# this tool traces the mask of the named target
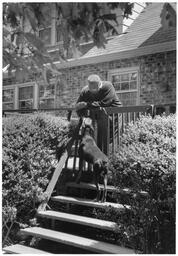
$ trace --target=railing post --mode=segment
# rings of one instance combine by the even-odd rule
[[[90,117],[92,118],[94,127],[94,138],[97,144],[97,145],[101,150],[103,152],[107,155],[109,154],[109,120],[108,116],[103,110],[99,110],[97,109],[95,110],[91,110],[90,113]]]
[[[151,109],[151,115],[153,119],[155,115],[155,107],[152,103],[152,105],[150,105]]]
[[[67,116],[67,120],[70,121],[71,120],[72,110],[68,110]]]
[[[100,120],[99,118],[100,124],[99,122],[100,126],[98,127],[99,133],[100,135],[101,133],[101,139],[102,151],[107,155],[109,155],[109,148],[110,132],[110,127],[109,116],[103,111],[101,111],[100,114]]]

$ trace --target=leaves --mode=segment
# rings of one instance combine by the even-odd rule
[[[46,52],[46,49],[44,44],[42,40],[34,34],[30,33],[24,33],[24,36],[30,44],[34,47],[39,51],[42,52]]]
[[[35,73],[40,73],[45,63],[52,63],[52,58],[48,52],[42,40],[38,36],[38,32],[39,28],[51,25],[51,19],[56,18],[57,28],[63,42],[63,47],[58,51],[60,61],[62,62],[72,57],[77,58],[81,56],[80,49],[80,43],[87,41],[92,40],[97,47],[105,47],[107,42],[106,38],[108,33],[112,35],[117,35],[117,30],[113,24],[117,24],[117,17],[109,10],[120,7],[124,11],[124,15],[130,14],[134,4],[126,3],[96,3],[92,2],[90,3],[74,2],[68,3],[60,2],[51,4],[51,3],[24,3],[3,3],[3,24],[8,27],[4,29],[3,38],[4,40],[3,45],[6,51],[3,57],[5,64],[10,64],[12,68],[25,68],[30,72],[35,69],[36,69]],[[57,17],[51,17],[52,7],[56,7]],[[25,28],[24,32],[24,25],[28,24]],[[34,68],[29,68],[32,64]],[[9,32],[7,28],[10,28]]]
[[[30,23],[33,30],[33,31],[37,31],[37,26],[38,24],[34,13],[32,9],[27,6],[24,10],[24,18],[26,16],[28,19]]]
[[[161,253],[170,252],[174,253],[175,243],[175,236],[174,232],[175,226],[175,203],[176,181],[176,126],[175,115],[164,116],[156,116],[153,120],[150,116],[146,117],[143,116],[134,123],[129,124],[122,139],[122,143],[116,155],[111,157],[111,171],[113,174],[113,181],[118,188],[129,187],[138,194],[141,190],[149,192],[149,197],[144,200],[138,197],[133,197],[129,202],[134,213],[135,218],[131,215],[124,223],[123,228],[128,241],[136,243],[144,253]],[[167,230],[170,226],[172,230],[168,236],[167,234]],[[160,227],[164,223],[165,227],[161,232]],[[134,226],[135,232],[130,232]],[[121,199],[118,195],[118,200],[122,200]],[[153,236],[153,234],[157,234],[157,236]],[[146,247],[148,251],[144,251]]]
[[[33,208],[34,199],[36,206],[43,198],[45,189],[48,183],[54,166],[60,157],[71,135],[70,130],[69,123],[63,120],[59,117],[55,117],[44,114],[35,114],[31,116],[17,116],[9,118],[3,120],[3,145],[2,176],[3,182],[2,186],[3,198],[3,209],[5,213],[8,206],[17,209],[17,219],[15,220],[28,224],[29,219],[33,217],[30,212]]]
[[[103,21],[99,20],[96,25],[95,28],[93,35],[93,40],[95,44],[98,48],[103,47],[105,48],[105,45],[107,41],[104,35],[105,29],[105,25]]]

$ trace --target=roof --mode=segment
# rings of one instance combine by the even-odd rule
[[[177,6],[177,3],[176,2],[174,3],[170,2],[172,3],[169,3],[171,6],[175,11],[176,12],[177,12],[177,8],[176,10]]]
[[[151,3],[146,7],[127,30],[126,33],[118,36],[108,42],[105,48],[100,48],[94,47],[79,59],[94,57],[95,56],[107,55],[113,53],[123,52],[147,46],[174,41],[176,41],[176,28],[174,27],[168,29],[164,29],[161,24],[161,18],[160,16],[162,12],[165,3]],[[171,7],[175,10],[176,8],[176,4],[171,2]]]

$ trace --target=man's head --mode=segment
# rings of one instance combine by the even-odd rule
[[[90,75],[88,78],[88,86],[90,91],[93,92],[97,92],[99,89],[101,83],[101,79],[100,78],[98,75],[92,74],[94,75]]]

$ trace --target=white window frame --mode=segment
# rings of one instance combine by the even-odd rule
[[[41,97],[40,94],[40,85],[45,83],[43,82],[45,81],[40,81],[38,84],[38,96],[39,94],[38,98],[39,106],[40,108],[40,102],[41,98],[43,100],[54,100],[54,109],[56,105],[56,82],[54,78],[50,79],[49,85],[50,84],[54,84],[54,95],[50,95],[45,97]]]
[[[42,31],[49,28],[51,29],[50,38],[50,43],[45,46],[51,46],[56,44],[56,12],[55,3],[54,6],[52,2],[51,4],[52,5],[51,8],[51,25],[48,26],[44,28],[39,28],[38,31],[38,36],[40,35],[40,31]]]
[[[140,78],[139,74],[140,74],[139,70],[140,70],[138,66],[134,66],[136,67],[122,68],[121,68],[109,70],[108,75],[108,80],[111,81],[112,81],[112,75],[119,75],[131,73],[137,73],[137,89],[127,90],[116,90],[116,93],[122,94],[124,93],[128,93],[137,92],[136,106],[137,105],[139,105],[140,101],[140,96],[139,98],[140,92]]]
[[[37,96],[38,98],[37,90],[37,86],[35,82],[28,82],[30,83],[19,84],[17,85],[18,89],[18,109],[20,109],[20,103],[19,105],[20,101],[32,100],[31,99],[31,98],[23,100],[20,100],[20,96],[19,98],[20,92],[20,88],[24,88],[25,86],[25,88],[29,87],[33,87],[33,96],[32,101],[33,99],[32,109],[35,108],[37,108]]]

